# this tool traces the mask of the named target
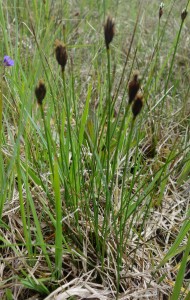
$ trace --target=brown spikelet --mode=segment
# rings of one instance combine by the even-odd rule
[[[43,99],[45,98],[46,92],[46,88],[44,83],[43,80],[39,80],[39,82],[35,89],[35,93],[37,100],[38,104],[41,105],[42,105]]]
[[[109,45],[113,39],[115,32],[115,24],[112,18],[109,16],[107,19],[105,24],[104,25],[104,30],[105,42],[107,50],[109,49]]]
[[[163,14],[163,8],[164,6],[163,1],[160,5],[159,12],[159,18],[160,20]]]
[[[184,21],[187,16],[188,13],[186,8],[182,10],[181,16],[182,22]]]
[[[67,61],[68,57],[65,44],[61,42],[58,40],[56,40],[55,43],[55,52],[57,61],[59,65],[61,65],[62,70],[63,70],[64,72],[65,68]]]
[[[139,92],[136,97],[132,107],[132,112],[135,119],[136,117],[140,112],[142,108],[143,104],[143,94],[140,92]]]
[[[136,95],[140,88],[139,73],[138,71],[135,71],[133,75],[132,80],[129,82],[128,87],[129,105],[130,104],[131,104],[135,98]]]

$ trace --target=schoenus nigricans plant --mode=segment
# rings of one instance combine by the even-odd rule
[[[55,43],[55,50],[56,58],[58,63],[61,67],[63,72],[64,72],[68,57],[66,48],[65,44],[58,40],[56,40]]]
[[[140,88],[139,72],[137,71],[136,70],[133,74],[132,80],[129,82],[128,86],[128,90],[129,102],[127,103],[131,104],[134,100]]]
[[[112,42],[115,32],[115,24],[112,18],[111,17],[107,17],[107,19],[104,25],[104,34],[107,56],[107,80],[106,84],[107,90],[106,101],[106,105],[105,109],[106,115],[107,121],[106,119],[107,125],[106,136],[106,156],[105,160],[106,166],[106,186],[109,187],[110,181],[111,168],[110,167],[111,149],[111,145],[112,137],[111,130],[112,108],[111,90],[112,86],[111,77],[111,62],[110,43]],[[106,209],[103,225],[103,239],[104,241],[102,247],[102,257],[104,257],[106,253],[106,240],[105,236],[107,231],[108,231],[108,224],[107,220],[110,219],[110,214],[112,209],[111,194],[108,187],[107,189],[106,187],[106,205],[105,203]],[[106,126],[105,122],[103,126]]]
[[[35,93],[37,100],[38,104],[41,105],[42,105],[43,99],[45,98],[46,92],[46,87],[43,81],[44,80],[39,80],[39,82],[35,89]]]
[[[45,84],[43,80],[39,80],[38,84],[35,89],[35,95],[37,99],[37,104],[38,102],[41,113],[41,117],[42,116],[45,133],[45,135],[47,143],[48,151],[50,166],[52,174],[53,174],[53,170],[52,155],[51,143],[50,138],[50,134],[48,133],[48,129],[46,123],[44,111],[43,104],[42,106],[46,93],[46,88]]]
[[[133,104],[132,108],[132,112],[135,120],[136,117],[140,112],[142,108],[143,104],[143,94],[140,92],[139,92],[136,97]]]
[[[186,8],[182,10],[181,17],[182,23],[184,21],[187,16],[188,13]]]
[[[160,20],[163,14],[163,11],[164,5],[162,1],[159,8],[159,18]]]
[[[104,25],[104,30],[105,42],[107,50],[109,50],[109,45],[112,41],[115,33],[115,24],[112,18],[109,16],[107,19],[105,24]]]

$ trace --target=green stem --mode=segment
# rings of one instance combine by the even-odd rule
[[[51,171],[52,175],[53,173],[53,167],[52,158],[52,154],[50,142],[49,136],[46,123],[45,121],[45,117],[44,112],[43,105],[44,104],[40,105],[41,113],[43,121],[45,133],[47,143],[48,151],[49,160]]]
[[[17,163],[16,161],[17,171],[18,185],[19,195],[20,209],[22,221],[23,227],[24,237],[26,242],[26,246],[30,260],[32,257],[32,248],[31,241],[29,237],[30,236],[29,229],[27,226],[27,223],[25,211],[24,202],[22,188],[22,178],[20,166],[20,157],[19,149],[18,147]]]
[[[74,209],[76,209],[78,205],[77,194],[78,196],[78,186],[77,182],[78,182],[76,171],[76,155],[73,143],[73,139],[71,130],[70,113],[70,108],[67,97],[67,92],[65,78],[65,74],[63,69],[62,73],[62,77],[64,89],[64,97],[66,109],[66,113],[68,130],[69,137],[71,150],[72,156],[73,178],[74,180],[75,189],[72,194],[72,195],[74,202]],[[78,220],[77,214],[76,212],[76,216],[77,220],[76,221]]]
[[[106,196],[105,213],[103,225],[103,236],[102,257],[102,264],[104,264],[104,259],[106,243],[106,238],[108,233],[108,229],[110,221],[110,215],[111,203],[109,187],[110,167],[110,157],[111,129],[111,85],[110,66],[110,51],[111,50],[107,49],[107,71],[108,87],[108,91],[106,104],[107,118],[107,124],[106,143],[107,156],[106,165],[106,183],[107,187],[106,192]]]
[[[110,145],[111,129],[110,131],[111,123],[111,87],[110,70],[110,52],[108,48],[107,52],[108,66],[108,89],[107,106],[108,111],[107,122],[107,171],[106,173],[107,185],[109,184],[109,180],[110,166]]]
[[[170,67],[168,76],[165,87],[165,93],[166,93],[171,75],[173,67],[176,54],[178,45],[179,44],[179,40],[181,35],[182,27],[183,29],[184,19],[182,19],[181,22],[180,28],[177,36],[177,40],[175,46],[173,55]],[[190,0],[188,0],[187,4],[185,9],[187,10],[188,6],[189,6]]]
[[[123,250],[123,237],[125,225],[123,221],[124,221],[124,217],[126,214],[126,212],[124,210],[124,204],[125,196],[124,198],[125,182],[126,176],[128,168],[128,165],[129,151],[132,138],[133,128],[134,130],[135,119],[133,118],[131,125],[130,131],[128,136],[126,148],[126,156],[124,168],[123,177],[122,188],[121,197],[121,201],[119,221],[120,222],[119,229],[119,237],[117,255],[117,289],[119,288],[120,276],[120,270],[122,262]]]
[[[172,57],[172,61],[171,62],[169,71],[165,87],[165,93],[167,92],[168,86],[172,72],[173,67],[176,54],[178,45],[179,44],[179,40],[181,35],[182,27],[183,29],[184,20],[182,20],[181,23],[180,28],[178,33],[176,42],[173,55]]]
[[[61,223],[62,217],[62,204],[60,190],[60,184],[58,166],[57,159],[55,156],[54,163],[54,179],[53,186],[54,184],[55,202],[56,220],[56,224],[55,243],[55,275],[57,279],[59,279],[61,275],[62,265],[62,254],[63,250],[62,243],[62,221]]]

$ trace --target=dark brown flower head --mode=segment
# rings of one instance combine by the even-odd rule
[[[135,98],[136,95],[140,88],[139,72],[137,71],[136,70],[133,74],[132,80],[129,82],[128,87],[129,105],[130,104],[131,104]]]
[[[57,61],[59,65],[61,65],[63,72],[65,69],[65,68],[67,61],[68,57],[65,44],[63,43],[58,40],[56,40],[55,43],[55,52]]]
[[[43,80],[40,80],[38,84],[35,89],[35,93],[37,100],[38,104],[41,105],[42,105],[43,99],[45,98],[46,92],[46,88],[44,83]]]
[[[143,104],[143,95],[140,91],[136,96],[135,100],[132,107],[132,112],[135,119],[136,117],[140,112],[142,108]]]
[[[184,21],[187,16],[188,13],[186,8],[182,10],[181,16],[182,22]]]
[[[105,42],[107,50],[109,49],[109,44],[111,43],[115,33],[115,24],[112,18],[109,16],[107,19],[105,24],[104,25],[104,30]]]
[[[161,2],[159,10],[159,19],[162,17],[163,13],[163,9],[164,5],[163,2]]]

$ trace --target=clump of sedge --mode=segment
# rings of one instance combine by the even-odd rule
[[[164,5],[163,2],[161,2],[159,10],[159,18],[160,20],[163,14],[163,9]]]
[[[45,98],[46,92],[46,87],[43,81],[44,80],[39,80],[39,82],[35,89],[35,93],[37,100],[38,104],[41,105],[42,105],[43,99]]]
[[[105,24],[104,25],[104,30],[105,42],[107,50],[109,50],[109,46],[113,39],[115,32],[115,24],[112,18],[109,16],[107,19]]]
[[[143,104],[143,95],[140,91],[136,96],[135,100],[132,107],[132,112],[135,120],[136,117],[140,112],[142,108]]]
[[[60,66],[61,64],[62,71],[66,70],[65,69],[65,68],[67,61],[68,57],[66,48],[65,44],[58,40],[56,40],[55,43],[55,52],[57,61]]]
[[[140,88],[139,72],[137,71],[136,70],[133,74],[132,80],[129,82],[128,87],[129,105],[130,104],[131,104],[135,98]]]
[[[184,21],[187,16],[188,13],[186,8],[182,10],[181,16],[182,22]]]

